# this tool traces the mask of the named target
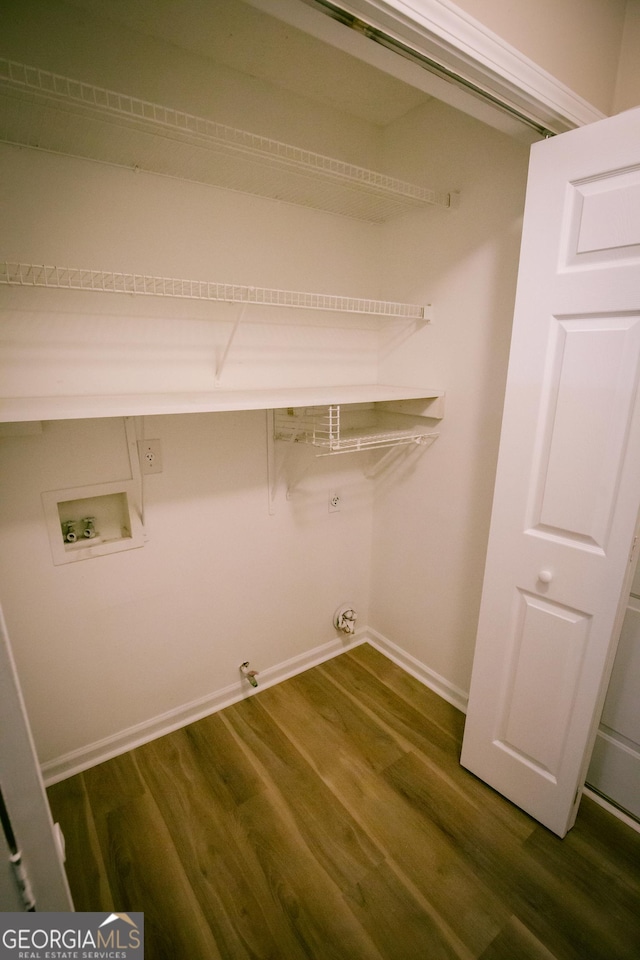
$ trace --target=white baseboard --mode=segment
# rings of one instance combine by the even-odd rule
[[[81,748],[45,762],[40,767],[45,786],[49,786],[150,741],[212,714],[234,703],[238,702],[288,678],[304,671],[368,640],[368,631],[359,631],[352,637],[336,638],[279,664],[261,671],[259,675],[259,686],[256,690],[241,678],[235,683],[202,698],[195,700]]]
[[[604,806],[607,798],[612,798],[611,804],[628,814],[632,822],[634,817],[640,819],[640,798],[638,794],[638,787],[640,783],[640,749],[637,744],[601,723],[596,738],[587,775],[587,784],[594,792],[594,798]]]
[[[365,639],[374,647],[444,699],[466,714],[468,698],[468,693],[457,687],[376,631],[368,628]]]
[[[364,628],[353,637],[336,638],[295,657],[260,672],[258,689],[251,688],[244,679],[202,698],[198,699],[93,743],[43,763],[41,769],[45,786],[49,786],[216,712],[228,706],[336,656],[365,642],[369,642],[376,649],[461,711],[466,712],[467,695],[375,630]]]
[[[42,764],[41,771],[46,787],[51,785],[214,713],[228,706],[336,656],[364,642],[368,642],[380,652],[456,707],[465,712],[467,699],[466,694],[375,630],[364,628],[353,637],[336,638],[295,657],[260,672],[258,689],[251,688],[243,679],[207,696],[190,702],[160,715]]]
[[[469,695],[373,629],[365,628],[351,638],[337,638],[293,658],[260,672],[259,688],[251,688],[242,680],[208,696],[181,706],[149,720],[42,764],[41,771],[46,787],[141,745],[212,714],[327,660],[366,642],[465,714]],[[640,833],[640,824],[586,786],[583,793]]]
[[[618,807],[587,786],[583,788],[583,794],[602,807],[611,814],[640,834],[640,822],[631,817]]]

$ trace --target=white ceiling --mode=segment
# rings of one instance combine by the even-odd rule
[[[240,0],[95,0],[66,0],[72,5],[146,35],[172,43],[184,50],[205,56],[226,66],[277,85],[376,124],[384,126],[430,98],[428,94],[339,49],[277,19]]]

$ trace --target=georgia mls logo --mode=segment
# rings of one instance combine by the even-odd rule
[[[144,960],[144,921],[142,913],[111,913],[105,917],[104,913],[14,913],[0,913],[0,960],[117,960]]]
[[[132,928],[128,931],[129,941],[128,946],[137,948],[141,946],[141,937],[138,925],[127,913],[112,913],[99,925],[99,930],[118,920],[122,920]],[[120,929],[110,929],[108,938],[98,935],[99,940],[103,941],[105,946],[109,946],[113,945],[120,949],[124,949],[124,944],[120,944]],[[114,938],[117,944],[113,944]]]

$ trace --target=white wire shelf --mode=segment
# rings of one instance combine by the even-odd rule
[[[432,205],[448,207],[455,203],[455,195],[437,192],[362,167],[154,103],[0,58],[0,141],[97,160],[201,182],[299,204],[373,222],[383,222],[407,211]]]
[[[152,276],[148,275],[4,261],[0,263],[0,283],[4,285],[99,292],[261,305],[360,314],[389,318],[428,321],[430,317],[430,305],[420,305],[278,289],[205,281]]]
[[[278,409],[274,411],[274,436],[276,440],[308,444],[321,449],[319,456],[324,456],[386,448],[410,444],[428,445],[440,434],[432,431],[424,417],[384,411],[373,406],[344,408],[339,404],[313,407]]]

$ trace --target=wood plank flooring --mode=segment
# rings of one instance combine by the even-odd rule
[[[575,827],[562,841],[458,766],[464,718],[461,714],[367,644],[213,715],[50,788],[48,798],[67,839],[67,870],[77,910],[144,911],[147,960],[525,960],[636,960],[640,955],[640,836],[585,798]]]

